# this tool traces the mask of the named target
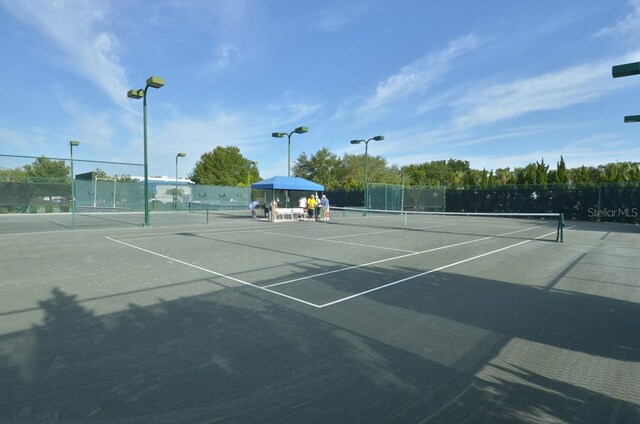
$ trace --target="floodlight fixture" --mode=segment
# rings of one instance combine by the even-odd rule
[[[640,115],[634,115],[630,116],[626,116],[624,117],[624,121],[625,123],[629,123],[640,122]]]
[[[612,67],[612,74],[613,78],[624,77],[629,76],[636,75],[640,74],[640,62],[633,62],[635,63],[630,63],[618,65]]]
[[[291,137],[293,133],[299,134],[303,134],[309,131],[307,127],[303,126],[299,126],[294,130],[289,133],[279,132],[273,132],[271,137],[278,138],[282,138],[286,136],[288,137],[288,159],[287,176],[290,176],[290,149]],[[288,200],[288,195],[287,198]]]
[[[147,79],[146,84],[149,87],[156,88],[160,88],[165,85],[164,84],[164,79],[160,77],[154,76],[152,76]]]
[[[142,89],[130,89],[127,93],[127,97],[129,98],[136,99],[140,99],[144,97],[144,90]]]

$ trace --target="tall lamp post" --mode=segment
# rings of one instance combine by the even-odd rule
[[[623,77],[636,75],[640,75],[640,62],[635,62],[626,64],[618,65],[612,67],[612,74],[613,78]],[[624,123],[640,122],[640,115],[632,115],[624,117]]]
[[[257,165],[257,163],[258,162],[249,160],[249,162],[248,160],[249,165],[247,173],[247,186],[250,187],[250,175],[252,168],[253,167]]]
[[[293,133],[302,134],[308,132],[308,128],[303,126],[297,128],[289,133],[276,132],[272,133],[272,137],[279,138],[283,138],[284,136],[288,136],[288,157],[287,176],[290,177],[290,147],[291,137]],[[286,194],[286,208],[290,207],[289,200],[289,193],[287,189]]]
[[[364,208],[367,209],[369,208],[368,183],[367,179],[368,169],[368,143],[373,140],[378,141],[384,140],[384,136],[379,135],[365,140],[351,140],[350,143],[353,144],[359,144],[363,142],[365,143],[365,164],[364,185]]]
[[[72,229],[76,229],[75,228],[76,196],[75,191],[74,175],[73,156],[73,146],[79,146],[79,141],[72,140],[69,142],[70,146],[70,161],[71,183],[71,187],[72,191],[71,196],[71,200],[72,222]]]
[[[272,137],[278,138],[282,138],[285,136],[289,137],[288,138],[288,161],[287,176],[290,176],[290,145],[291,137],[293,133],[302,134],[308,132],[308,128],[303,126],[301,126],[289,133],[276,132],[272,133]]]
[[[176,183],[174,195],[174,210],[178,210],[177,204],[178,188],[178,158],[187,156],[186,155],[186,153],[181,152],[176,155],[176,176],[175,183]]]
[[[144,209],[145,214],[144,219],[144,226],[146,227],[150,226],[149,209],[149,189],[147,149],[147,91],[149,87],[158,89],[164,85],[164,79],[156,76],[151,76],[146,81],[146,85],[144,89],[132,89],[127,92],[127,97],[135,99],[143,98],[143,122],[144,144],[144,202],[145,200]]]
[[[405,166],[403,165],[401,169],[401,182],[402,186],[401,197],[401,201],[400,210],[403,211],[404,211],[404,204],[405,184]]]

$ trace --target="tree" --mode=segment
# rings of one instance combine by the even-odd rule
[[[22,182],[26,181],[26,175],[23,169],[17,168],[12,169],[0,169],[0,182]]]
[[[32,164],[24,166],[24,171],[28,177],[55,179],[69,179],[69,169],[63,160],[58,161],[54,161],[43,156],[36,159]]]
[[[543,185],[547,184],[548,180],[548,173],[549,165],[548,165],[544,163],[544,159],[542,158],[540,163],[536,162],[535,179],[534,183],[538,184]]]
[[[569,181],[580,184],[595,184],[599,183],[599,173],[597,169],[593,167],[587,167],[583,165],[581,167],[568,170]]]
[[[293,167],[293,175],[310,180],[314,181],[325,186],[326,191],[341,186],[339,181],[345,176],[343,161],[326,147],[324,147],[309,158],[304,152],[299,156]]]
[[[509,167],[505,168],[498,168],[495,173],[495,177],[496,185],[504,185],[508,184],[513,183],[514,179],[514,177]]]
[[[569,180],[568,177],[566,166],[562,155],[561,154],[560,160],[557,165],[556,176],[555,178],[557,183],[563,184],[567,184]]]
[[[204,153],[196,164],[189,177],[194,183],[205,185],[236,186],[246,185],[248,175],[256,176],[256,170],[251,161],[243,157],[238,147],[232,146],[225,147],[219,146],[210,152]],[[260,179],[258,175],[255,179]]]

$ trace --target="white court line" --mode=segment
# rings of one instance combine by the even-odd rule
[[[242,280],[207,269],[181,260],[146,249],[124,242],[109,237],[105,237],[106,239],[126,246],[135,249],[184,265],[190,267],[224,278],[234,281],[238,283],[258,289],[280,296],[314,307],[319,308],[320,306],[316,304],[291,296],[270,289],[266,287],[262,287]]]
[[[61,221],[44,216],[43,218],[47,220],[51,221],[64,226],[68,228],[70,228],[70,225]]]
[[[371,235],[382,234],[391,232],[406,231],[406,229],[402,228],[398,228],[396,229],[388,230],[372,232],[362,233],[349,234],[336,236],[326,237],[320,239],[326,240],[338,238],[355,237],[365,235]],[[442,224],[438,225],[423,227],[419,227],[420,230],[425,229],[435,228],[451,226],[456,224]]]
[[[528,228],[505,233],[494,236],[489,236],[467,241],[420,251],[385,259],[339,269],[317,274],[315,274],[286,281],[264,286],[263,287],[268,288],[322,276],[335,273],[342,272],[394,260],[421,254],[459,246],[486,240],[509,235],[520,232],[532,230],[542,226],[536,226]]]
[[[438,247],[422,251],[414,252],[407,254],[394,257],[371,262],[330,271],[298,278],[264,286],[266,288],[282,285],[313,278],[331,274],[350,270],[369,266],[385,262],[404,258],[421,254],[435,251],[467,244],[489,239],[492,237],[484,237],[486,238],[477,239],[454,244],[445,246]]]
[[[370,263],[327,272],[271,285],[265,286],[260,286],[195,265],[184,261],[108,237],[105,238],[114,242],[166,259],[218,276],[237,282],[241,284],[261,290],[317,308],[322,308],[339,303],[391,286],[425,275],[451,267],[518,246],[547,236],[555,233],[555,231],[544,235],[539,236],[533,239],[524,241],[447,265],[390,283],[365,291],[358,293],[320,305],[269,289],[274,286],[324,275],[348,270],[386,261],[415,255],[428,252],[480,241],[484,240],[539,228],[541,226],[536,226],[530,228],[506,233],[496,236],[486,237],[455,244],[413,253]]]
[[[395,285],[432,273],[484,257],[530,242],[530,241],[539,239],[556,233],[556,231],[543,235],[542,235],[530,240],[526,240],[501,248],[465,259],[427,271],[377,287],[361,292],[327,303],[318,306],[322,308],[336,304],[379,290]]]
[[[307,240],[322,241],[343,244],[351,245],[370,248],[374,249],[389,250],[410,253],[414,253],[417,251],[402,249],[385,247],[358,243],[347,242],[334,240],[330,240],[329,238],[319,238],[303,236],[270,232],[266,231],[262,231],[258,230],[257,232],[265,234],[285,237],[306,239]]]
[[[189,231],[186,229],[183,231],[176,230],[159,232],[150,234],[138,234],[140,233],[133,234],[121,234],[117,237],[138,240],[149,240],[165,238],[183,237],[183,234],[177,234],[180,233],[190,233],[198,235],[209,234],[227,234],[232,233],[232,234],[244,232],[252,232],[256,230],[246,229],[246,227],[239,227],[235,228],[226,228],[218,230],[214,229],[199,231]]]

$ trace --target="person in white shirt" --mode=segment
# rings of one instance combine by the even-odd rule
[[[306,220],[307,212],[307,199],[304,195],[300,197],[299,202],[299,207],[302,211],[301,215],[299,216],[304,220]]]
[[[254,200],[251,204],[250,202],[249,208],[251,212],[252,219],[256,219],[257,218],[256,214],[256,210],[261,204],[262,203],[258,200]]]

